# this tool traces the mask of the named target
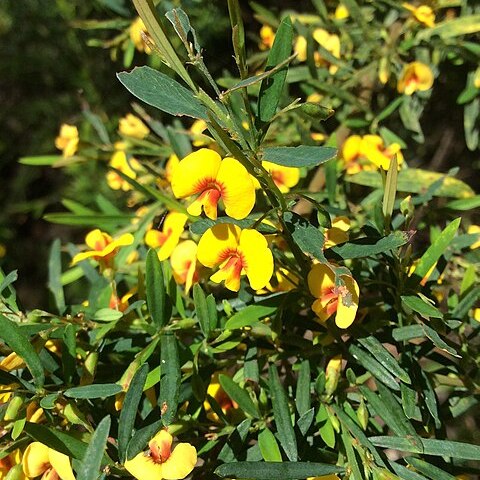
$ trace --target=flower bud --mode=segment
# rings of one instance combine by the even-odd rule
[[[4,421],[11,421],[15,420],[20,409],[23,405],[24,401],[23,397],[19,396],[14,396],[9,402],[9,403],[4,416]]]
[[[332,396],[335,391],[337,387],[341,372],[342,366],[342,355],[336,355],[330,359],[327,365],[326,370],[326,375],[325,392],[328,397]]]

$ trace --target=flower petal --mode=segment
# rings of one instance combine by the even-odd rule
[[[331,268],[324,264],[317,263],[313,265],[308,275],[308,283],[309,289],[312,295],[318,299],[324,296],[325,292],[334,288],[335,286],[335,277],[334,273]]]
[[[162,464],[158,463],[155,463],[151,457],[144,454],[145,453],[140,453],[132,459],[125,462],[124,466],[128,472],[138,480],[147,480],[145,479],[158,480],[163,479]]]
[[[87,234],[85,238],[85,242],[88,247],[93,250],[98,251],[103,250],[106,246],[112,242],[112,237],[98,229],[94,229]]]
[[[26,476],[30,478],[34,478],[41,475],[50,467],[49,454],[49,448],[45,445],[39,442],[32,442],[26,449],[23,456],[23,471]]]
[[[239,161],[233,158],[225,158],[222,162],[217,177],[217,181],[222,187],[222,199],[225,207],[225,211],[227,215],[235,219],[244,219],[251,211],[255,203],[255,187],[247,170]]]
[[[343,295],[339,295],[339,298],[335,322],[338,327],[344,329],[349,327],[353,323],[358,309],[359,297],[359,287],[356,281],[352,277],[346,276],[342,276],[343,280],[345,281],[345,285],[348,291],[348,304],[347,301],[347,296]]]
[[[245,271],[252,289],[257,290],[266,286],[270,280],[273,274],[274,265],[272,252],[268,247],[268,243],[265,237],[257,231],[252,229],[243,229],[240,236],[239,249],[242,255],[243,262],[243,267]]]
[[[61,479],[62,480],[76,480],[72,470],[69,457],[66,455],[50,448],[48,449],[49,461],[53,468]]]
[[[171,185],[175,197],[180,198],[184,198],[200,192],[201,183],[207,181],[214,181],[217,176],[222,160],[219,154],[213,150],[204,148],[188,155],[178,163],[173,173]]]
[[[225,224],[217,224],[206,231],[201,238],[198,245],[197,257],[200,263],[208,267],[213,268],[221,263],[226,259],[225,252],[231,251],[235,251],[238,247],[241,228],[233,224],[223,223]]]
[[[187,443],[178,443],[169,458],[162,465],[162,478],[166,480],[177,480],[182,479],[189,475],[195,466],[197,461],[197,453],[195,447]],[[151,477],[145,476],[144,478],[153,478]]]

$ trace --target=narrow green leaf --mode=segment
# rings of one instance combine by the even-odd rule
[[[416,470],[434,480],[457,480],[457,478],[441,469],[427,462],[414,457],[406,457],[405,461],[412,466]]]
[[[314,419],[315,413],[315,411],[313,407],[306,412],[302,415],[299,418],[296,424],[302,436],[305,436],[310,428]]]
[[[179,393],[181,381],[181,375],[180,364],[177,340],[174,334],[170,333],[164,333],[161,338],[161,369],[160,392],[159,403],[161,408],[163,425],[166,427],[174,420],[177,410]]]
[[[478,208],[480,207],[480,194],[469,198],[459,199],[451,201],[447,204],[447,208],[454,209],[452,210],[466,211]]]
[[[258,418],[260,417],[257,406],[253,402],[250,396],[246,390],[242,388],[229,377],[226,375],[221,374],[219,377],[219,382],[223,389],[232,400],[236,402],[243,411],[254,418]]]
[[[79,215],[68,213],[51,213],[43,216],[46,221],[57,224],[81,226],[94,226],[105,225],[113,227],[124,226],[128,224],[134,216],[126,214],[118,215],[107,215],[98,213],[93,215]]]
[[[209,294],[206,299],[207,304],[208,316],[208,317],[210,321],[210,331],[214,330],[217,326],[218,320],[217,307],[215,297],[211,294]]]
[[[36,387],[40,388],[43,386],[45,378],[42,363],[37,353],[31,343],[29,338],[24,335],[16,324],[0,314],[0,338],[20,357],[24,360],[33,378]]]
[[[443,39],[446,39],[478,32],[480,31],[480,14],[474,15],[464,15],[460,18],[448,19],[435,25],[434,27],[423,30],[416,35],[416,42],[427,41],[433,36],[438,36]]]
[[[72,324],[67,324],[64,330],[63,337],[63,341],[65,346],[62,350],[62,364],[64,375],[64,380],[67,385],[71,384],[74,375],[76,371],[76,327]]]
[[[269,370],[269,382],[271,399],[273,407],[274,418],[278,433],[278,437],[285,452],[290,461],[297,462],[298,455],[297,450],[297,443],[294,430],[291,419],[291,414],[288,403],[288,398],[280,381],[277,369],[274,365],[270,365]],[[257,477],[247,477],[244,478],[259,478]]]
[[[467,315],[469,311],[475,304],[480,297],[480,286],[477,286],[468,291],[462,296],[460,301],[450,314],[451,317],[457,319],[461,320]]]
[[[416,393],[414,389],[402,383],[400,386],[402,402],[402,406],[405,414],[407,418],[411,419],[415,418],[416,408]]]
[[[137,371],[133,377],[129,387],[126,393],[122,409],[120,414],[118,428],[118,453],[120,462],[124,464],[128,444],[132,436],[134,429],[135,421],[138,409],[143,392],[143,388],[148,374],[148,364],[143,364]]]
[[[195,308],[196,315],[200,325],[200,327],[205,337],[208,338],[211,331],[211,326],[212,322],[210,318],[210,312],[207,305],[207,300],[204,291],[198,283],[193,285],[193,296]]]
[[[399,378],[404,383],[410,384],[411,380],[408,373],[399,365],[397,361],[383,345],[373,336],[358,339],[361,345],[369,351],[376,360],[380,363],[393,375]]]
[[[298,378],[296,392],[296,407],[299,414],[301,416],[307,412],[311,407],[311,400],[310,383],[311,379],[310,364],[308,360],[305,360],[301,363]]]
[[[228,0],[228,7],[230,20],[232,31],[232,42],[235,54],[235,58],[241,78],[245,78],[248,74],[248,70],[245,47],[245,34],[241,8],[238,0]]]
[[[378,238],[366,237],[354,240],[341,245],[335,246],[328,250],[338,255],[343,259],[362,258],[388,252],[396,249],[408,242],[408,236],[406,232],[396,231],[387,236]]]
[[[249,305],[233,315],[230,319],[226,322],[225,327],[226,330],[233,330],[249,326],[251,326],[263,318],[274,314],[277,309],[277,306],[260,305]]]
[[[118,310],[110,308],[103,308],[96,311],[94,315],[92,316],[92,320],[99,322],[114,322],[118,320],[123,317],[123,313]]]
[[[77,471],[76,480],[97,480],[100,474],[100,470],[110,429],[111,423],[110,416],[105,416],[98,425],[90,440],[83,459]]]
[[[363,480],[362,470],[360,467],[359,460],[355,451],[352,444],[352,439],[346,429],[342,428],[341,438],[344,446],[345,450],[347,456],[348,464],[352,472],[351,476],[356,480]]]
[[[443,314],[436,308],[422,299],[417,296],[401,296],[402,303],[412,310],[424,317],[424,318],[429,319],[430,317],[435,318],[443,318]]]
[[[297,147],[272,147],[264,148],[262,152],[262,157],[263,159],[276,164],[289,167],[311,167],[320,165],[336,157],[337,153],[337,149],[332,147],[312,146],[299,146]]]
[[[122,391],[122,387],[115,383],[110,384],[94,384],[70,388],[65,391],[64,394],[67,397],[80,399],[104,398],[116,395]]]
[[[135,67],[131,72],[121,72],[116,74],[121,83],[136,97],[148,104],[174,116],[187,116],[199,119],[208,120],[206,109],[195,96],[192,92],[170,77],[162,73],[147,66]]]
[[[393,338],[398,342],[412,340],[410,339],[426,337],[425,332],[421,325],[409,325],[411,326],[401,327],[393,329],[392,334]]]
[[[394,157],[390,162],[389,168],[387,173],[385,187],[382,205],[382,211],[384,216],[387,233],[390,229],[390,225],[394,206],[397,189],[397,179],[398,175],[397,160],[395,155]]]
[[[458,354],[454,348],[449,345],[442,339],[438,333],[426,324],[422,324],[422,327],[426,336],[433,342],[436,347],[444,351],[457,358],[461,358],[461,355]]]
[[[332,465],[310,462],[243,462],[228,463],[218,466],[214,473],[220,477],[224,477],[240,479],[267,480],[291,480],[304,479],[308,477],[313,477],[330,475],[344,472],[343,468]]]
[[[19,159],[19,163],[30,166],[51,166],[63,158],[61,155],[48,155],[46,156],[34,156],[22,157]]]
[[[61,279],[62,270],[61,257],[61,243],[59,239],[55,239],[51,246],[48,264],[48,287],[54,298],[57,309],[61,316],[64,312],[66,307],[65,304],[65,299]]]
[[[160,419],[136,431],[128,444],[126,457],[129,461],[145,449],[148,443],[155,435],[158,432],[162,429],[163,425],[162,420]]]
[[[386,368],[374,357],[362,349],[353,344],[349,348],[350,354],[370,373],[381,382],[382,382],[390,388],[396,390],[400,389],[399,385],[390,371]]]
[[[443,254],[451,243],[457,231],[461,221],[461,218],[457,218],[448,225],[434,241],[420,259],[415,269],[414,274],[419,280],[423,278]]]
[[[427,478],[412,470],[404,466],[394,462],[390,461],[389,460],[389,464],[397,475],[403,480],[427,480]]]
[[[272,118],[275,113],[281,97],[288,69],[286,66],[285,68],[277,72],[272,76],[262,81],[260,91],[258,102],[258,119],[261,124],[266,123]],[[290,17],[285,17],[282,21],[276,33],[274,43],[268,56],[265,70],[271,69],[287,59],[290,55],[292,50],[293,34],[293,29]]]
[[[276,439],[272,432],[267,428],[263,429],[258,436],[258,443],[263,459],[267,462],[282,462],[282,458],[280,450]]]
[[[167,316],[167,297],[162,266],[155,249],[150,249],[147,254],[146,263],[145,284],[146,282],[146,295],[148,310],[155,325],[160,328],[166,325],[169,319]]]

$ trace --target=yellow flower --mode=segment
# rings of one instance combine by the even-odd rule
[[[230,398],[223,389],[220,384],[218,380],[219,373],[215,373],[207,389],[207,395],[214,398],[224,414],[226,414],[233,409],[238,408],[238,404],[230,399]],[[207,418],[215,422],[219,420],[218,416],[212,409],[207,398],[204,402],[204,408],[207,413]]]
[[[297,53],[297,57],[298,61],[303,62],[307,60],[307,41],[305,37],[300,35],[296,39],[294,47],[294,52]]]
[[[13,352],[6,356],[0,363],[0,370],[9,372],[13,370],[22,369],[20,368],[25,368],[25,363],[22,357]]]
[[[220,267],[218,271],[209,278],[215,283],[219,283],[225,280],[225,287],[232,291],[238,291],[240,287],[240,276],[246,275],[252,289],[258,290],[266,286],[273,274],[273,255],[264,236],[252,229],[242,229],[236,225],[223,223],[214,226],[206,231],[199,242],[197,257],[200,263],[209,268]]]
[[[114,240],[110,235],[97,229],[95,229],[87,234],[85,238],[85,243],[91,250],[79,253],[72,259],[72,265],[89,258],[92,258],[105,266],[109,266],[114,257],[118,253],[119,247],[126,246],[133,244],[134,239],[133,235],[129,233],[121,235],[118,239]]]
[[[307,102],[312,103],[320,103],[324,97],[323,95],[317,92],[316,92],[309,94],[306,100]]]
[[[145,243],[152,248],[159,249],[157,253],[160,260],[162,261],[168,258],[178,243],[181,235],[183,232],[188,216],[179,212],[170,212],[165,218],[161,231],[153,229],[148,231],[145,236]]]
[[[317,42],[321,46],[331,53],[335,58],[340,58],[340,38],[335,34],[330,34],[325,30],[320,28],[316,28],[313,33],[313,37]],[[329,71],[332,75],[336,73],[338,69],[338,66],[331,64],[320,56],[316,57],[316,62],[318,66],[324,65],[329,67]]]
[[[340,2],[336,8],[334,16],[336,20],[343,20],[349,17],[349,12],[347,8],[341,3]]]
[[[143,32],[147,32],[146,26],[140,17],[137,17],[131,24],[129,28],[129,33],[130,39],[135,46],[136,49],[141,52],[145,51],[147,54],[151,53],[151,49],[144,43],[141,33]]]
[[[434,78],[431,70],[429,66],[423,63],[415,61],[410,63],[405,66],[397,85],[398,92],[410,96],[416,91],[425,91],[430,89],[433,85]]]
[[[472,317],[478,322],[480,322],[480,308],[475,308],[474,310],[473,308]]]
[[[476,225],[470,225],[467,230],[467,234],[480,234],[480,226]],[[480,248],[480,240],[478,240],[470,246],[470,249],[473,249]]]
[[[404,159],[399,143],[393,143],[386,147],[382,138],[376,135],[366,135],[362,138],[361,149],[361,154],[378,167],[388,171],[390,164],[390,162],[396,155],[398,168],[403,163]]]
[[[409,10],[418,21],[429,27],[433,27],[435,24],[435,14],[432,9],[432,8],[426,5],[420,5],[416,7],[407,3],[403,3],[402,5],[405,9]]]
[[[22,454],[20,450],[16,449],[8,455],[0,459],[0,480],[4,480],[13,468],[19,472],[12,476],[12,472],[8,477],[17,480],[28,480],[23,473],[21,469],[22,459]]]
[[[185,284],[185,292],[188,293],[192,285],[198,282],[199,276],[197,265],[197,244],[192,240],[186,240],[186,241],[179,243],[172,252],[170,260],[175,281],[180,285]]]
[[[261,50],[265,50],[270,49],[272,48],[275,37],[275,34],[272,28],[268,25],[263,25],[260,30],[260,36],[261,42],[259,46]]]
[[[272,279],[266,286],[266,289],[271,292],[287,292],[297,288],[300,281],[298,277],[293,273],[282,267],[276,270]]]
[[[28,477],[33,478],[37,477],[41,475],[43,480],[53,480],[57,479],[66,480],[76,480],[72,470],[69,457],[66,455],[50,448],[39,442],[33,442],[25,450],[22,461],[24,474]]]
[[[110,166],[120,171],[130,178],[135,179],[137,175],[137,171],[141,169],[140,163],[134,158],[127,159],[127,155],[124,151],[120,150],[114,153],[109,163]],[[120,190],[127,191],[132,188],[130,184],[117,173],[113,171],[108,171],[106,177],[108,185],[114,190]]]
[[[226,214],[235,219],[243,219],[252,211],[255,201],[255,189],[249,173],[238,160],[229,157],[222,160],[218,153],[210,149],[203,148],[188,155],[179,162],[174,172],[171,187],[176,198],[184,198],[194,195],[199,195],[187,209],[189,214],[199,216],[204,211],[207,217],[214,220],[217,218],[217,207],[221,198],[224,205]]]
[[[177,480],[182,479],[191,473],[197,461],[197,453],[195,447],[187,443],[178,443],[173,449],[172,446],[173,437],[165,430],[161,430],[149,443],[149,449],[147,453],[140,453],[132,459],[126,461],[124,465],[127,471],[137,479],[140,480],[152,479],[159,480],[163,479],[170,480]]]
[[[300,177],[300,168],[282,166],[267,161],[263,161],[262,165],[270,174],[274,182],[282,193],[286,193],[290,191],[290,187],[291,188],[298,184]]]
[[[306,480],[341,480],[339,479],[341,478],[334,474],[329,475],[317,477],[310,477]]]
[[[64,159],[72,156],[76,153],[79,141],[78,127],[66,124],[62,124],[60,130],[59,136],[56,137],[55,141],[55,145],[57,149],[62,150]]]
[[[165,177],[168,182],[171,183],[173,176],[174,171],[176,167],[179,163],[180,161],[177,155],[173,154],[171,154],[165,166]]]
[[[203,120],[199,119],[194,121],[189,130],[190,134],[192,135],[193,141],[192,143],[194,147],[198,147],[205,146],[210,142],[210,138],[202,134],[207,128],[207,123]]]
[[[333,271],[326,264],[314,264],[308,275],[308,284],[310,292],[316,299],[312,305],[312,309],[316,314],[321,322],[325,322],[329,318],[336,312],[335,323],[340,328],[348,328],[354,321],[358,307],[359,299],[359,288],[357,282],[350,276],[346,275],[342,276],[345,286],[335,286],[335,276]]]
[[[343,216],[339,216],[332,221],[332,227],[325,230],[324,235],[325,239],[324,248],[327,249],[339,244],[346,242],[349,238],[348,231],[350,228],[350,221],[347,217]]]
[[[362,137],[358,135],[352,135],[346,139],[342,146],[341,155],[346,165],[346,170],[347,174],[354,174],[364,169],[364,165],[359,162],[362,156]]]
[[[119,132],[123,135],[139,139],[144,139],[148,135],[150,131],[148,127],[143,123],[141,119],[130,113],[123,117],[119,121]]]
[[[478,67],[474,73],[473,82],[475,88],[480,89],[480,67],[479,68]]]

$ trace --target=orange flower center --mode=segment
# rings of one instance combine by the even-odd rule
[[[171,444],[165,441],[158,444],[157,442],[153,442],[149,445],[150,449],[150,456],[155,463],[163,463],[167,461],[171,454]]]
[[[285,177],[283,172],[276,170],[272,170],[270,173],[275,184],[280,187],[281,185],[282,187],[285,183]]]
[[[326,303],[326,313],[331,316],[337,310],[338,304],[338,295],[339,293],[337,287],[329,287],[322,291],[321,301]]]
[[[414,73],[411,73],[411,74],[407,80],[406,81],[407,86],[411,87],[415,87],[419,84],[419,80],[418,76]]]
[[[172,228],[168,228],[167,230],[162,232],[158,232],[158,242],[161,247],[167,240],[171,235],[173,232]]]

